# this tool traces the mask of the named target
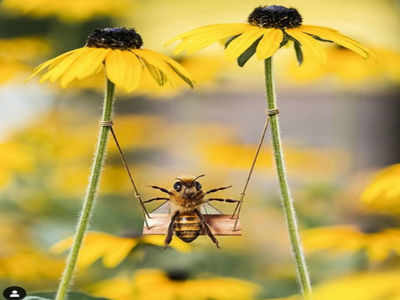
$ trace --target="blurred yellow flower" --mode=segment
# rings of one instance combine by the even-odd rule
[[[298,61],[302,64],[303,58],[303,51],[305,56],[321,62],[325,62],[325,50],[321,47],[320,42],[333,42],[341,46],[348,48],[364,58],[368,58],[371,54],[368,49],[352,39],[343,35],[336,30],[325,27],[302,25],[302,17],[296,9],[277,5],[263,6],[255,8],[248,18],[248,23],[242,23],[220,24],[204,26],[179,35],[167,43],[172,43],[179,40],[182,42],[176,47],[175,53],[178,54],[184,51],[191,54],[214,43],[225,39],[230,38],[226,44],[225,54],[232,59],[237,59],[239,65],[242,66],[256,53],[258,60],[264,60],[274,55],[276,51],[290,41],[293,41],[294,47]]]
[[[289,146],[285,147],[288,169],[294,172],[299,172],[302,176],[305,172],[310,175],[321,174],[328,176],[333,176],[345,170],[349,165],[349,156],[344,152],[339,150],[329,149],[326,150],[322,149],[306,148]],[[256,150],[256,146],[252,145],[243,145],[226,141],[228,142],[203,145],[199,148],[204,161],[214,166],[229,168],[248,169],[251,160]],[[267,154],[263,149],[257,163],[257,168],[274,169],[273,164],[273,157],[272,150],[269,148]]]
[[[307,253],[312,253],[324,250],[330,251],[334,253],[355,252],[362,250],[365,250],[369,258],[373,262],[380,262],[384,260],[392,253],[400,254],[400,229],[394,228],[387,229],[377,232],[365,233],[359,230],[357,227],[349,225],[345,225],[341,226],[336,226],[315,228],[307,230],[302,233],[303,243]]]
[[[6,59],[0,57],[0,84],[9,83],[10,81],[16,79],[17,81],[19,77],[21,80],[24,74],[28,74],[31,70],[31,68],[26,64],[16,60]]]
[[[134,8],[133,4],[134,0],[74,0],[64,1],[42,0],[27,0],[23,1],[13,0],[3,0],[2,3],[4,9],[17,13],[29,15],[40,18],[42,17],[55,16],[65,21],[73,22],[82,21],[98,16],[103,16],[122,17],[127,15]]]
[[[254,298],[259,289],[257,285],[249,282],[232,278],[217,277],[213,278],[195,279],[189,279],[188,274],[183,271],[174,271],[166,272],[158,270],[148,269],[137,271],[133,278],[125,277],[119,277],[96,284],[92,289],[95,295],[109,298],[113,300],[161,300],[189,299],[194,300],[206,300],[210,299],[217,300],[249,300]]]
[[[30,152],[30,149],[14,141],[5,141],[0,143],[0,187],[2,187],[8,183],[13,176],[15,174],[19,172],[26,173],[33,170],[34,164],[34,158]]]
[[[396,164],[383,169],[378,172],[375,177],[364,190],[361,196],[361,200],[365,206],[367,210],[374,212],[378,212],[392,214],[400,214],[400,164]]]
[[[20,223],[16,221],[16,215],[7,215],[4,212],[0,217],[0,246],[1,244],[0,253],[0,257],[12,254],[26,249],[31,238],[30,234],[28,232],[27,227]]]
[[[21,61],[29,61],[48,54],[50,52],[51,48],[48,42],[40,38],[30,37],[20,37],[18,38],[0,39],[0,57],[13,59]]]
[[[389,271],[385,272],[367,272],[359,273],[338,278],[323,282],[318,285],[314,286],[313,293],[313,299],[324,300],[336,300],[340,299],[347,300],[400,300],[400,291],[398,287],[398,283],[400,279],[400,273],[395,271]],[[280,298],[274,300],[300,300],[303,298],[299,296],[294,296],[287,298]]]
[[[29,123],[23,128],[11,133],[4,143],[4,149],[7,162],[11,161],[10,157],[15,157],[15,163],[24,164],[28,159],[21,151],[25,151],[31,155],[31,160],[33,160],[59,165],[64,165],[71,162],[80,162],[90,156],[96,136],[95,129],[97,125],[88,121],[88,117],[77,112],[62,110],[64,111],[52,111],[41,115],[36,119]],[[114,127],[119,137],[120,143],[123,148],[134,147],[147,147],[161,143],[161,138],[151,138],[151,133],[165,126],[163,120],[157,117],[148,115],[129,115],[117,116],[114,120]],[[117,151],[114,144],[110,143],[109,150],[115,152]],[[14,151],[8,151],[11,146]],[[3,165],[7,165],[6,160]],[[16,160],[20,157],[20,161]]]
[[[42,281],[50,279],[58,279],[62,272],[64,264],[64,261],[50,256],[33,249],[25,249],[25,250],[12,253],[13,254],[2,256],[0,253],[0,278],[6,279],[12,281],[19,282],[23,281],[36,282],[40,283]]]
[[[27,73],[28,75],[32,70],[31,66],[26,63],[38,57],[39,57],[47,54],[50,50],[49,44],[43,40],[38,38],[26,37],[19,38],[0,39],[0,84],[8,83],[12,80],[23,81]]]
[[[158,85],[163,86],[167,83],[174,85],[183,82],[193,87],[191,76],[179,63],[165,55],[146,49],[141,49],[143,42],[141,37],[134,29],[120,28],[111,28],[97,29],[89,36],[86,44],[84,47],[69,51],[38,66],[35,70],[31,77],[32,77],[46,70],[46,72],[41,78],[41,82],[48,80],[52,82],[59,81],[63,89],[74,80],[81,80],[101,72],[104,68],[107,78],[113,83],[127,92],[131,92],[137,88],[142,78],[144,72],[148,72]]]
[[[331,280],[318,286],[314,290],[314,295],[315,299],[322,300],[350,299],[353,300],[400,300],[400,291],[398,287],[398,282],[400,282],[400,273],[395,271],[390,272],[366,272]]]
[[[101,258],[104,266],[108,268],[113,268],[119,265],[139,243],[148,244],[159,246],[164,246],[164,236],[148,236],[126,237],[115,236],[100,232],[88,232],[86,236],[78,258],[78,268],[83,269],[88,267]],[[53,245],[50,252],[57,253],[62,253],[71,247],[73,240],[72,236]],[[170,244],[172,248],[182,252],[186,252],[190,250],[190,246],[181,241],[175,240]]]
[[[389,79],[398,82],[400,79],[400,53],[393,51],[375,48],[373,50],[377,56],[377,60],[364,60],[358,55],[344,47],[332,46],[327,49],[327,64],[320,64],[314,60],[309,60],[305,61],[301,68],[296,64],[295,60],[291,60],[289,66],[287,74],[294,80],[300,83],[308,83],[312,81],[320,79],[321,77],[334,76],[344,83],[351,84],[373,79]]]

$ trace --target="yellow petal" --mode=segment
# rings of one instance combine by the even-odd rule
[[[103,262],[104,266],[109,268],[113,268],[120,264],[124,258],[126,258],[131,250],[138,244],[138,240],[137,239],[127,238],[118,238],[118,247],[113,248],[108,250],[105,254],[103,258]]]
[[[283,33],[281,30],[277,29],[267,29],[264,31],[264,35],[257,47],[257,55],[258,59],[266,59],[270,57],[278,50],[283,39]]]
[[[195,36],[219,34],[229,32],[233,32],[232,35],[234,35],[244,31],[251,25],[244,23],[231,23],[227,24],[217,24],[204,26],[200,27],[179,35],[170,40],[165,43],[165,47],[179,40],[190,37]]]
[[[110,50],[102,48],[88,48],[88,51],[83,55],[82,55],[70,66],[68,71],[61,77],[61,86],[66,87],[69,83],[75,79],[82,79],[91,75],[95,73],[98,68],[103,62],[106,55]]]
[[[183,40],[181,44],[180,44],[173,53],[178,54],[186,50],[189,55],[216,42],[242,33],[259,27],[252,26],[248,24],[238,24],[223,24],[206,26],[205,28],[201,28],[193,31],[197,32],[180,38],[178,38]]]
[[[310,55],[314,58],[316,58],[319,62],[324,63],[326,62],[326,55],[325,51],[321,46],[319,41],[310,36],[295,28],[293,29],[287,29],[286,32],[300,43],[303,51],[304,51],[305,56]]]
[[[41,77],[40,81],[42,82],[49,79],[52,82],[54,82],[60,78],[68,69],[74,61],[87,52],[87,48],[85,47],[81,48],[76,51],[74,51],[71,55],[67,56],[57,64],[54,65],[46,74]]]
[[[373,53],[369,49],[365,47],[356,41],[346,36],[335,30],[329,28],[316,26],[304,25],[296,29],[303,32],[318,36],[318,37],[335,42],[337,44],[347,48],[353,51],[358,54],[364,58],[368,58]]]
[[[230,42],[226,50],[225,49],[225,54],[230,58],[235,59],[245,52],[254,42],[264,34],[264,30],[260,28],[252,28],[252,29],[244,33]]]
[[[163,60],[161,55],[153,51],[146,49],[136,49],[132,51],[143,59],[149,64],[163,72],[166,77],[167,77],[167,81],[171,83],[172,84],[174,84],[177,79],[180,78],[167,63]]]
[[[88,242],[86,240],[80,250],[78,258],[77,267],[80,269],[84,269],[91,265],[97,260],[103,256],[107,250],[108,246],[107,243],[101,242],[102,241],[94,242]]]
[[[77,79],[82,79],[89,76],[94,74],[94,73],[98,72],[99,68],[101,69],[103,68],[103,64],[106,56],[111,50],[110,49],[96,48],[96,51],[93,51],[89,53],[86,61],[81,63],[86,63],[86,65],[78,75]]]
[[[41,64],[35,68],[32,74],[28,79],[29,80],[45,69],[53,66],[59,62],[67,56],[68,56],[77,51],[80,49],[75,49],[70,51],[69,51],[60,55]]]
[[[109,80],[111,81],[117,86],[121,87],[125,89],[125,72],[126,63],[122,54],[122,50],[113,50],[107,54],[105,61],[106,63],[106,74]]]
[[[152,52],[160,56],[160,58],[161,58],[171,66],[175,73],[177,73],[180,78],[182,79],[192,87],[193,87],[193,80],[191,75],[183,66],[173,59],[165,55],[158,53]]]
[[[138,84],[139,85],[143,70],[143,66],[141,62],[139,60],[137,56],[129,51],[123,51],[122,54],[126,63],[125,74],[125,91],[130,92],[137,88]]]
[[[153,235],[147,235],[142,238],[142,242],[155,245],[161,247],[165,245],[165,237],[161,236]],[[171,247],[178,251],[183,252],[189,252],[192,248],[190,245],[180,240],[181,239],[174,238],[170,244],[170,248]]]

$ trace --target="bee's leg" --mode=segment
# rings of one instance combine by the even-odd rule
[[[204,194],[204,195],[217,192],[218,191],[224,190],[233,187],[231,186],[224,186],[226,187],[215,188],[208,191]]]
[[[152,198],[148,200],[142,202],[144,203],[148,203],[153,201],[162,200],[169,200],[169,198],[159,197],[155,197],[157,198]]]
[[[218,198],[208,198],[210,199],[206,199],[205,202],[216,201],[231,203],[236,203],[241,201],[239,200],[230,199]]]
[[[172,217],[168,227],[167,234],[165,240],[165,248],[169,245],[172,240],[173,234],[173,228],[175,220],[178,216],[179,215],[179,211],[176,211]]]
[[[151,185],[153,186],[149,186],[152,188],[157,189],[161,191],[170,195],[173,195],[171,192],[164,188],[157,186]]]
[[[218,248],[220,248],[219,245],[218,241],[210,229],[204,217],[199,210],[196,209],[195,212],[200,219],[202,224],[203,225],[205,230],[207,234],[216,246]]]

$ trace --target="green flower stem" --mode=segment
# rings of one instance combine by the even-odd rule
[[[276,113],[275,115],[270,116],[272,142],[274,151],[274,155],[280,188],[281,194],[281,198],[289,233],[290,241],[296,264],[299,281],[302,293],[306,299],[309,299],[312,289],[309,275],[300,239],[293,200],[291,196],[287,178],[279,127],[279,117]],[[266,92],[268,109],[271,110],[277,109],[274,83],[272,65],[272,57],[265,60],[265,76]]]
[[[106,151],[106,147],[110,128],[106,126],[101,126],[98,139],[97,147],[95,153],[88,185],[81,212],[77,226],[72,247],[68,256],[65,269],[58,288],[55,300],[65,300],[73,276],[82,242],[88,227],[89,222],[94,205],[96,194],[100,179],[101,173]],[[111,121],[115,86],[110,80],[106,79],[106,89],[103,108],[102,122],[107,122]]]

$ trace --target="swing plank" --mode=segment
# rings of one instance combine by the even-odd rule
[[[233,230],[236,219],[231,218],[231,215],[217,214],[204,214],[207,223],[210,227],[214,235],[221,236],[241,236],[240,221],[239,219],[237,228],[235,231]],[[148,219],[149,227],[148,229],[144,223],[143,231],[143,235],[164,235],[167,233],[167,229],[170,222],[170,214],[163,214],[159,213],[155,214],[153,212]]]

